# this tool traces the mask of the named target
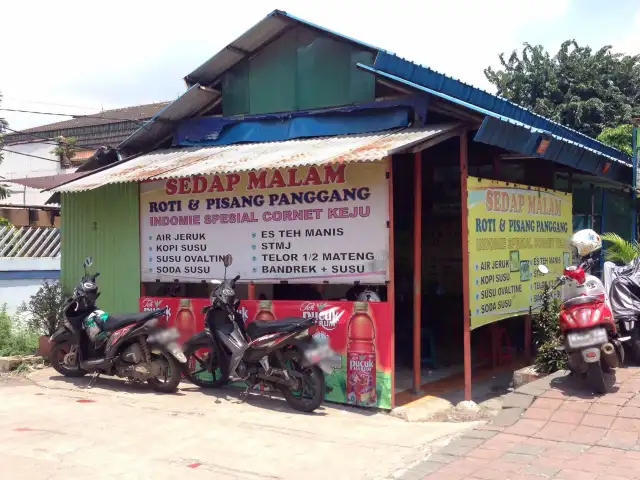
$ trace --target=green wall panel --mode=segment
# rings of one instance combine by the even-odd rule
[[[138,302],[140,289],[139,212],[138,183],[108,185],[94,190],[83,192],[62,194],[61,215],[61,242],[62,246],[61,277],[64,288],[71,290],[83,274],[82,262],[85,257],[92,256],[94,264],[92,269],[101,273],[97,281],[101,295],[97,302],[101,309],[114,313],[121,313],[138,310]]]
[[[249,76],[248,89],[250,101],[250,114],[257,114],[296,110],[296,40],[295,31],[291,34],[284,36],[272,43],[264,52],[252,58],[249,63]]]
[[[223,115],[228,116],[243,114],[258,114],[321,108],[366,102],[375,100],[375,80],[373,76],[356,68],[357,63],[373,64],[374,53],[359,49],[353,46],[304,28],[295,28],[265,47],[253,57],[242,62],[225,74],[222,79],[223,101]]]

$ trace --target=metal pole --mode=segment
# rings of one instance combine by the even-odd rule
[[[632,176],[632,216],[631,227],[632,225],[631,238],[632,241],[636,240],[637,234],[637,208],[636,204],[637,200],[637,194],[636,190],[637,186],[637,168],[638,164],[637,151],[638,146],[637,143],[637,124],[634,120],[632,127]]]
[[[421,152],[416,152],[414,155],[414,264],[413,295],[413,391],[416,395],[420,393],[421,379],[421,310],[422,296],[421,291],[422,255],[422,175]]]
[[[248,286],[248,300],[255,300],[256,298],[256,293],[255,284],[254,282],[250,282]]]
[[[468,165],[467,131],[465,130],[459,137],[460,146],[459,147],[460,152],[459,159],[460,166],[461,232],[462,268],[463,321],[464,371],[465,395],[465,400],[471,400],[471,354],[470,321],[469,284],[469,257],[468,234],[468,206],[467,202],[468,196],[467,187]]]
[[[395,409],[395,285],[394,262],[394,213],[393,206],[394,202],[393,187],[393,181],[392,158],[390,155],[387,160],[388,196],[388,213],[389,247],[388,277],[387,300],[392,331],[390,342],[391,342],[391,358],[392,366],[391,387],[391,407]]]

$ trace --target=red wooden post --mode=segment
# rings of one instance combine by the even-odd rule
[[[421,152],[414,153],[414,254],[413,305],[413,393],[420,393],[421,379],[421,304],[422,300],[421,287],[422,259],[422,175]]]
[[[525,316],[524,346],[524,350],[525,360],[528,365],[531,361],[532,357],[531,347],[532,343],[532,319],[530,314]]]
[[[387,159],[388,193],[389,242],[388,253],[389,258],[388,267],[388,278],[387,299],[389,310],[390,320],[392,328],[391,340],[391,366],[392,370],[391,383],[391,407],[395,408],[395,286],[394,263],[394,222],[393,199],[393,181],[392,158],[390,155]]]
[[[462,239],[461,243],[462,253],[462,284],[463,306],[463,323],[464,372],[465,394],[465,400],[471,400],[471,353],[470,320],[469,285],[469,258],[468,235],[468,208],[467,199],[468,195],[467,188],[468,162],[467,133],[466,130],[459,136],[459,152],[461,196],[461,235]]]

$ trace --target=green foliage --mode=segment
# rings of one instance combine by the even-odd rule
[[[6,304],[0,308],[0,356],[23,355],[32,354],[38,349],[39,334],[22,324],[17,317],[13,318],[8,313]]]
[[[604,251],[605,260],[613,262],[617,264],[628,264],[640,254],[640,245],[637,240],[632,242],[625,240],[615,233],[605,233],[601,235],[602,240],[609,243]]]
[[[12,226],[11,222],[7,219],[3,217],[0,217],[0,229],[7,226],[11,227]]]
[[[71,137],[67,138],[62,136],[58,136],[56,140],[58,141],[58,145],[52,149],[50,153],[56,156],[60,159],[62,163],[70,161],[74,158],[78,149],[77,146],[77,141],[76,137]]]
[[[536,349],[536,366],[539,371],[546,373],[551,373],[566,368],[566,357],[563,351],[556,351],[555,347],[562,344],[559,322],[559,317],[560,305],[558,301],[550,297],[550,286],[545,286],[542,303],[539,313],[534,316],[533,329],[534,342]]]
[[[26,314],[28,325],[32,330],[48,336],[53,335],[60,325],[64,318],[62,307],[64,302],[64,296],[60,282],[49,283],[45,281],[36,294],[31,297],[29,302],[23,302],[19,309],[19,314]]]
[[[608,127],[603,130],[597,138],[601,142],[620,150],[632,157],[632,137],[633,127],[629,123],[612,128]]]
[[[567,40],[561,46],[559,51],[552,56],[540,45],[525,44],[520,55],[516,50],[507,59],[504,54],[499,55],[502,68],[495,70],[490,67],[484,71],[486,77],[497,89],[498,94],[541,115],[595,138],[606,128],[614,128],[631,122],[631,118],[640,114],[640,104],[637,100],[637,93],[640,89],[640,55],[632,56],[612,53],[610,45],[594,51],[589,47],[580,45],[574,40]]]

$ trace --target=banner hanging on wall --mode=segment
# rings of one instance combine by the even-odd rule
[[[472,329],[500,320],[524,314],[539,307],[544,285],[554,283],[556,278],[571,261],[569,242],[572,232],[572,196],[567,193],[508,183],[468,177],[468,218],[470,313]],[[537,268],[538,264],[545,264],[551,271],[544,276]]]
[[[240,309],[247,324],[255,320],[271,320],[288,317],[317,318],[317,329],[315,335],[326,336],[332,349],[336,352],[332,373],[326,375],[325,400],[367,407],[391,409],[393,364],[392,359],[392,328],[388,302],[306,301],[254,301],[242,300]],[[204,329],[204,316],[201,312],[202,308],[210,303],[208,299],[166,298],[159,297],[141,297],[140,308],[144,312],[169,306],[168,316],[165,320],[167,326],[175,326],[181,332],[181,343]],[[203,372],[204,377],[212,374]]]
[[[225,271],[220,258],[227,253],[234,257],[233,274],[240,274],[243,280],[266,283],[284,280],[301,283],[323,282],[338,283],[384,283],[388,278],[388,191],[385,162],[367,162],[300,167],[214,175],[198,175],[187,178],[174,178],[143,183],[140,188],[141,230],[141,276],[143,281],[166,281],[197,282],[222,277]]]

